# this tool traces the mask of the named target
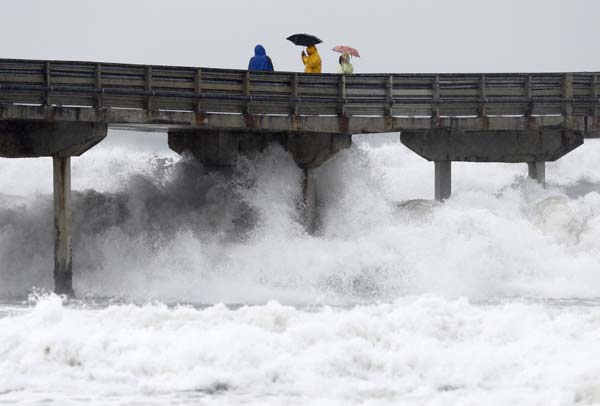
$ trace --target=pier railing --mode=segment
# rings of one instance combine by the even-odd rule
[[[0,104],[9,104],[91,107],[98,108],[275,115],[405,116],[412,117],[521,116],[539,115],[586,116],[596,117],[598,113],[598,73],[518,73],[460,74],[367,74],[345,75],[329,74],[313,75],[285,72],[264,73],[238,70],[80,62],[19,60],[0,59]]]

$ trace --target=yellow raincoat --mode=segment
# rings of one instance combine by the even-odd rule
[[[302,60],[305,66],[304,73],[321,73],[322,63],[316,47],[313,45],[307,47],[307,51],[308,55],[303,55]]]

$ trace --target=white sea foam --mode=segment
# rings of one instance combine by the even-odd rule
[[[115,404],[231,404],[326,404],[433,405],[450,404],[473,405],[560,405],[598,401],[594,387],[600,383],[600,319],[597,307],[513,301],[477,305],[465,299],[448,300],[425,294],[419,297],[406,297],[387,304],[334,308],[300,309],[275,303],[234,309],[221,305],[200,309],[154,305],[116,305],[94,310],[72,305],[66,308],[56,296],[43,297],[34,307],[0,319],[0,400],[25,404],[35,398],[57,399],[56,404],[102,404],[111,398]]]
[[[402,147],[395,134],[367,143],[364,136],[316,171],[320,227],[316,236],[308,236],[299,222],[298,201],[302,174],[285,151],[275,146],[255,157],[240,160],[233,173],[214,173],[167,150],[165,137],[113,132],[106,142],[73,161],[75,289],[82,295],[117,297],[121,300],[216,304],[207,308],[117,304],[94,307],[88,302],[66,306],[56,296],[44,296],[33,306],[0,305],[0,401],[105,404],[108,398],[116,404],[234,404],[424,404],[557,405],[600,402],[599,326],[600,240],[600,142],[592,140],[557,162],[548,164],[546,189],[527,179],[525,164],[453,164],[453,197],[444,204],[433,203],[433,165]],[[23,296],[33,287],[51,288],[52,245],[51,162],[43,160],[0,160],[0,264],[0,297]],[[220,303],[256,305],[228,308]]]
[[[122,143],[130,134],[116,132],[107,142],[74,161],[73,176],[75,208],[75,284],[79,293],[209,303],[221,302],[254,303],[276,298],[287,303],[345,303],[360,300],[392,300],[402,294],[434,293],[450,297],[461,295],[479,298],[520,295],[539,297],[598,297],[600,258],[600,177],[593,169],[593,161],[600,158],[600,143],[593,140],[549,167],[548,186],[545,190],[525,177],[525,164],[453,164],[454,195],[444,206],[425,200],[432,196],[432,165],[403,147],[395,134],[372,146],[358,136],[354,148],[342,152],[316,172],[321,229],[316,237],[307,236],[298,221],[297,202],[300,191],[301,172],[282,148],[274,147],[251,160],[241,160],[233,176],[207,171],[191,161],[181,161],[166,149],[164,136],[154,139],[146,149]],[[13,176],[4,176],[5,190],[21,194],[19,205],[7,203],[0,215],[0,257],[2,264],[0,293],[27,292],[31,286],[50,287],[52,254],[51,200],[46,186],[49,168],[12,191],[18,164],[23,168],[41,165],[45,160],[2,160],[0,166]],[[585,185],[574,198],[568,189],[577,190],[578,179]]]

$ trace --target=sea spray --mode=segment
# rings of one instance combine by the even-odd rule
[[[143,146],[147,136],[115,132],[107,140],[74,162],[74,248],[75,286],[80,295],[113,296],[134,300],[149,298],[200,303],[263,303],[274,298],[286,303],[348,303],[392,300],[406,294],[433,293],[450,297],[465,295],[480,299],[521,295],[532,297],[596,297],[600,280],[599,195],[593,186],[599,178],[588,166],[574,166],[570,160],[592,161],[600,155],[600,144],[593,140],[550,166],[546,190],[525,177],[525,164],[454,164],[454,196],[444,204],[423,200],[432,197],[432,165],[404,148],[395,134],[370,144],[368,136],[356,137],[353,148],[341,152],[316,171],[321,226],[314,237],[306,233],[298,219],[298,203],[302,173],[282,147],[274,146],[255,156],[239,159],[232,171],[216,172],[191,159],[177,157],[154,138],[147,150],[122,141],[132,135]],[[28,178],[30,185],[21,188],[22,196],[5,197],[0,213],[0,296],[25,295],[32,286],[51,288],[52,240],[51,198],[42,176]],[[1,160],[0,165],[15,173],[17,162],[26,172],[29,165],[37,166],[39,160]],[[565,189],[577,184],[577,170],[588,186],[583,195],[568,196]]]

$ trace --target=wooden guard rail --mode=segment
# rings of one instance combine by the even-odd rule
[[[556,115],[571,116],[598,116],[598,73],[466,74],[361,74],[341,76],[334,74],[311,75],[285,72],[266,73],[236,70],[78,62],[19,60],[0,59],[0,103],[130,109],[273,115],[317,115],[439,117]]]

